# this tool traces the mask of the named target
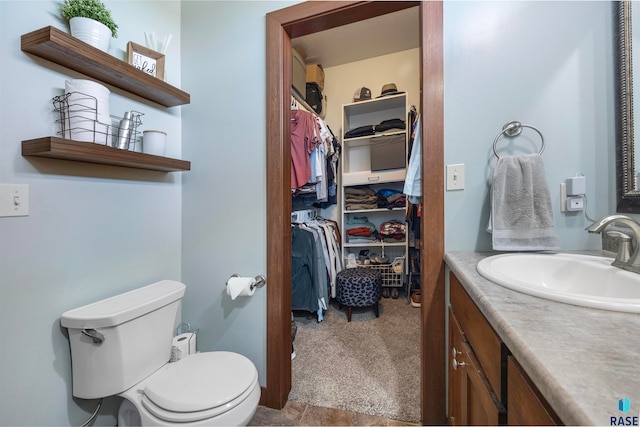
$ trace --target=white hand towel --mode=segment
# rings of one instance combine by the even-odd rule
[[[554,227],[552,206],[549,189],[546,180],[543,162],[539,154],[528,154],[511,157],[504,156],[499,158],[494,169],[491,191],[491,212],[487,231],[492,233],[493,250],[517,251],[560,250],[560,243]]]

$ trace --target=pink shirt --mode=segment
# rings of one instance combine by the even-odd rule
[[[309,155],[314,151],[318,142],[317,136],[320,132],[317,128],[317,121],[314,115],[308,112],[301,110],[291,110],[291,188],[296,189],[305,185],[311,178],[311,167]]]

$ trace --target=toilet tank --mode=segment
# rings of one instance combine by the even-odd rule
[[[61,325],[68,328],[71,353],[73,384],[73,395],[80,398],[89,399],[105,397],[118,394],[128,389],[170,361],[173,332],[180,306],[180,301],[185,291],[185,285],[177,281],[163,280],[141,288],[137,289],[63,313],[61,317]]]

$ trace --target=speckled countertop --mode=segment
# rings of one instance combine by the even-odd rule
[[[611,417],[640,416],[640,315],[579,307],[534,297],[504,288],[483,278],[476,270],[476,264],[482,259],[496,253],[458,252],[447,252],[444,257],[448,267],[457,277],[492,326],[566,425],[610,425]],[[625,413],[618,411],[618,401],[624,397],[630,400],[631,410]],[[601,251],[580,251],[584,254],[612,256]]]

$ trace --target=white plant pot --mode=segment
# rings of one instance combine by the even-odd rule
[[[70,27],[71,35],[103,51],[108,53],[112,36],[111,30],[105,25],[97,21],[88,18],[80,17],[75,17],[70,19]]]

